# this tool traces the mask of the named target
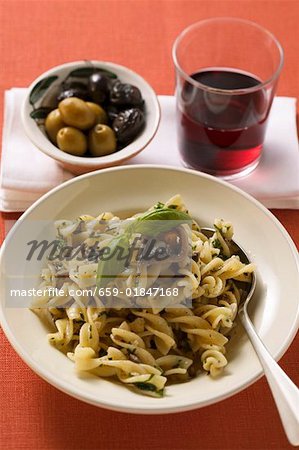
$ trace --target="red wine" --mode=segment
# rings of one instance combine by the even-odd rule
[[[224,91],[208,90],[196,85],[186,82],[183,87],[180,95],[178,110],[179,149],[183,159],[187,165],[193,168],[217,175],[230,175],[239,172],[243,169],[252,165],[259,159],[266,129],[266,124],[271,104],[264,89],[255,90],[245,93],[231,93],[230,90],[252,88],[262,83],[258,79],[249,74],[226,69],[211,69],[201,71],[191,75],[193,79],[208,87]]]

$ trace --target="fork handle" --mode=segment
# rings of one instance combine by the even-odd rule
[[[271,356],[269,352],[258,336],[248,315],[246,310],[243,310],[240,314],[241,321],[250,339],[262,366],[276,404],[285,432],[290,443],[294,446],[299,445],[299,390],[296,386]]]

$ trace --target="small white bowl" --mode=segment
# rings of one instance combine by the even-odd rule
[[[299,292],[299,259],[297,250],[286,231],[274,216],[254,199],[237,188],[211,176],[190,170],[165,167],[136,165],[107,169],[73,178],[45,195],[26,211],[10,232],[0,251],[0,323],[12,345],[25,362],[40,376],[59,389],[81,400],[101,407],[126,412],[145,414],[171,413],[194,409],[220,401],[240,391],[262,376],[262,368],[252,346],[239,324],[227,347],[228,366],[221,377],[214,379],[202,373],[189,382],[167,386],[164,398],[154,398],[141,395],[112,380],[76,373],[72,361],[48,343],[46,335],[49,331],[35,314],[27,308],[32,298],[14,296],[9,289],[31,289],[39,285],[39,274],[47,261],[36,258],[27,261],[28,249],[27,242],[37,239],[40,243],[44,238],[50,241],[55,237],[53,221],[60,219],[73,219],[83,214],[97,215],[102,211],[112,211],[125,217],[128,211],[132,212],[143,211],[158,201],[164,201],[177,193],[181,194],[191,214],[202,226],[212,226],[215,217],[222,217],[234,223],[236,241],[248,252],[257,267],[258,283],[250,310],[250,314],[258,334],[275,359],[280,358],[287,349],[295,335],[299,325],[299,299],[294,293]]]
[[[23,104],[21,115],[24,128],[27,135],[36,147],[44,153],[56,160],[67,169],[76,174],[82,174],[102,168],[113,166],[120,164],[136,155],[144,149],[154,137],[158,128],[160,117],[160,107],[156,94],[150,85],[138,74],[126,67],[111,62],[97,61],[77,61],[57,66],[45,72],[35,79],[28,89],[27,95]],[[86,67],[101,68],[112,72],[116,74],[122,82],[131,84],[137,86],[140,90],[145,103],[146,124],[143,130],[134,141],[122,149],[110,155],[99,157],[81,157],[68,154],[62,151],[52,143],[47,136],[43,126],[39,121],[32,118],[30,114],[33,110],[45,106],[50,102],[54,92],[57,91],[60,84],[73,70]],[[32,91],[36,91],[34,97],[32,102]]]

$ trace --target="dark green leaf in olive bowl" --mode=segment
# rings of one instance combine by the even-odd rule
[[[58,76],[54,75],[46,78],[44,78],[38,82],[37,83],[33,88],[30,93],[29,100],[30,104],[33,105],[41,98],[46,91],[52,84],[53,82],[57,80]]]

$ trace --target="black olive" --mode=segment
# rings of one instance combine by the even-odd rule
[[[81,98],[79,99],[85,100],[89,100],[89,98],[88,93],[86,89],[85,90],[80,88],[72,87],[74,88],[70,88],[62,90],[57,97],[57,101],[59,102],[67,98],[74,97]]]
[[[90,96],[94,102],[100,104],[104,102],[108,96],[109,92],[109,81],[107,77],[101,73],[97,72],[95,72],[89,77],[88,88]]]
[[[143,112],[137,108],[132,108],[120,112],[113,122],[113,128],[116,134],[118,142],[121,144],[128,144],[134,140],[134,139],[144,126],[145,121]]]
[[[138,106],[142,105],[143,101],[140,90],[135,86],[126,83],[116,82],[113,86],[110,92],[110,98],[111,102],[115,105],[128,106]]]
[[[105,109],[110,121],[113,122],[116,117],[117,117],[120,112],[120,110],[115,106],[111,104],[109,104]]]

